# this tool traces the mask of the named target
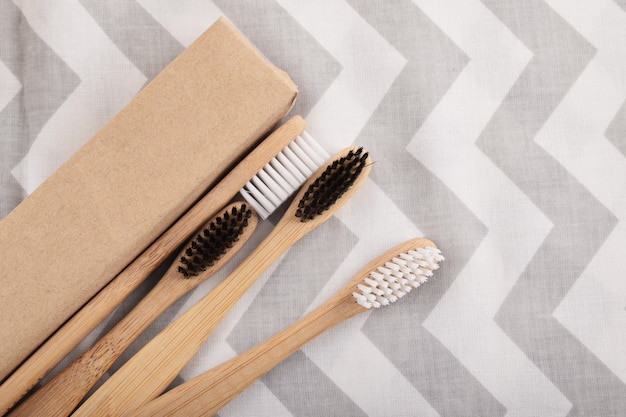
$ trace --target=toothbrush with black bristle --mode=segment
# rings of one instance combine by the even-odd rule
[[[8,416],[13,417],[21,416],[56,417],[68,416],[128,347],[158,316],[183,295],[199,285],[219,270],[239,250],[252,234],[258,222],[257,216],[265,220],[283,203],[288,200],[317,169],[326,163],[329,156],[310,134],[303,130],[304,121],[295,117],[278,129],[275,142],[280,143],[290,136],[294,138],[274,156],[246,182],[239,179],[240,174],[231,173],[224,181],[228,186],[217,185],[214,200],[222,199],[220,188],[232,188],[232,182],[240,181],[241,187],[238,194],[247,201],[234,203],[222,209],[203,229],[187,246],[180,255],[179,259],[159,281],[151,292],[130,312],[105,335],[62,371],[22,401]],[[241,162],[244,171],[257,164],[256,159],[250,158],[251,162]],[[14,390],[8,394],[19,400]],[[177,233],[172,233],[172,237],[163,238],[172,241]],[[153,264],[156,257],[150,257]],[[209,205],[212,201],[205,198]],[[2,385],[0,391],[6,388]]]
[[[9,416],[67,416],[75,409],[83,398],[132,342],[162,313],[179,298],[211,277],[223,267],[243,246],[256,229],[258,218],[255,212],[244,202],[236,202],[227,206],[200,229],[197,235],[187,243],[182,251],[150,292],[119,322],[104,336],[67,367],[22,402]]]
[[[245,352],[184,383],[125,416],[130,417],[176,417],[212,416],[251,384],[318,335],[355,315],[393,303],[413,289],[426,282],[444,259],[434,243],[427,239],[417,238],[405,242],[386,252],[370,263],[358,273],[340,290],[323,304],[302,318],[278,333]]]
[[[75,412],[72,416],[116,416],[137,408],[161,394],[200,348],[220,321],[245,292],[276,259],[297,241],[328,219],[354,194],[367,177],[371,169],[371,159],[366,151],[359,147],[350,147],[331,158],[327,164],[318,170],[302,187],[277,225],[263,241],[235,270],[192,307],[164,329],[116,372]]]

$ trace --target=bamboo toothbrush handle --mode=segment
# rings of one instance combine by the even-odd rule
[[[258,277],[264,271],[290,246],[308,231],[306,223],[292,222],[279,223],[264,240],[230,275],[187,311],[163,330],[115,373],[74,413],[73,417],[100,415],[118,415],[127,410],[135,409],[162,393],[199,349],[216,326],[229,310]]]
[[[325,166],[320,168],[305,182],[278,224],[259,246],[230,275],[190,309],[166,328],[123,366],[108,380],[74,413],[74,417],[97,415],[116,415],[136,409],[159,395],[195,354],[218,323],[242,295],[271,264],[293,244],[333,215],[356,191],[365,180],[371,168],[371,160],[367,152],[355,147],[346,149]]]
[[[350,294],[345,294],[341,299],[332,299],[304,317],[270,338],[245,352],[160,396],[129,415],[135,417],[182,416],[186,417],[199,416],[209,416],[214,414],[255,381],[292,354],[309,341],[330,328],[355,315],[366,310],[357,304]]]
[[[288,120],[259,145],[176,223],[134,261],[54,334],[10,376],[0,386],[0,415],[4,414],[94,329],[102,320],[149,276],[151,272],[193,233],[200,225],[208,220],[233,197],[241,187],[292,140],[306,129],[306,122],[298,115]]]
[[[361,312],[369,311],[370,306],[363,306],[355,294],[368,293],[374,297],[365,300],[380,302],[379,307],[393,302],[424,282],[428,271],[432,272],[443,259],[436,251],[434,243],[426,239],[419,238],[409,240],[387,251],[366,265],[333,296],[329,300],[307,315],[275,335],[238,356],[173,389],[141,407],[123,415],[127,417],[142,417],[177,416],[188,417],[213,415],[248,386],[317,335]],[[420,253],[421,249],[434,249],[434,251],[425,250]]]
[[[10,413],[8,417],[26,417],[34,415],[41,417],[48,416],[53,417],[68,416],[116,360],[146,327],[170,305],[172,300],[176,300],[186,292],[187,288],[174,280],[180,277],[170,277],[177,272],[171,269],[161,279],[149,294],[145,297],[119,322],[105,335],[66,368],[30,396],[14,410]]]
[[[199,230],[195,238],[188,242],[184,249],[151,291],[120,321],[112,329],[58,375],[25,400],[10,416],[18,416],[59,417],[69,415],[83,398],[126,349],[149,325],[158,316],[183,295],[211,277],[233,258],[254,232],[258,222],[256,215],[242,202],[236,202],[225,207],[222,214],[213,218],[211,222]]]

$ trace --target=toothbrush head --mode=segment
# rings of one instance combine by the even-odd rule
[[[375,265],[370,264],[365,273],[358,276],[366,275],[357,284],[352,295],[358,304],[367,309],[377,308],[395,302],[413,289],[418,287],[427,281],[433,275],[433,271],[439,268],[439,263],[445,260],[438,248],[431,242],[425,239],[417,239],[406,243],[399,251],[395,248],[389,251],[375,262]]]
[[[283,203],[299,189],[305,181],[319,169],[330,157],[311,135],[305,131],[300,134],[274,157],[246,183],[239,192],[255,210],[262,219],[266,219]]]
[[[189,244],[181,254],[177,271],[185,278],[196,277],[202,272],[213,266],[236,244],[247,229],[254,229],[257,221],[253,212],[245,203],[236,204],[230,209],[213,218]]]
[[[367,165],[369,165],[369,155],[362,147],[349,149],[342,155],[328,164],[324,170],[307,187],[299,202],[295,215],[303,222],[310,220],[327,210],[332,205],[351,187]]]

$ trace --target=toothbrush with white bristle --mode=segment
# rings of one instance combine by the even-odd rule
[[[363,148],[349,147],[332,158],[306,181],[274,229],[230,274],[199,301],[164,329],[108,379],[72,416],[76,417],[83,416],[120,415],[124,412],[137,408],[161,394],[202,346],[219,322],[263,272],[292,245],[331,217],[357,190],[367,177],[371,169],[371,158]]]
[[[284,202],[321,166],[331,157],[326,152],[305,130],[277,155],[270,160],[240,191],[242,195],[251,205],[262,219],[266,219]]]
[[[92,330],[169,256],[234,197],[237,189],[261,218],[265,219],[300,188],[303,183],[329,158],[328,154],[306,131],[306,121],[295,115],[274,131],[177,222],[74,316],[0,386],[0,415],[3,415],[62,359]],[[33,393],[11,412],[10,417],[36,415],[40,417],[69,415],[89,391],[144,329],[148,327],[166,308],[186,293],[200,284],[204,279],[185,279],[174,274],[174,279],[161,279],[148,296],[119,323],[61,372]],[[205,280],[210,275],[203,273]],[[214,273],[217,268],[209,268]]]
[[[175,416],[188,417],[213,415],[251,384],[319,334],[357,314],[391,304],[427,281],[444,257],[432,242],[426,239],[418,238],[406,242],[386,252],[364,268],[330,299],[307,315],[275,335],[247,351],[216,367],[180,385],[125,416],[131,417],[148,417]]]

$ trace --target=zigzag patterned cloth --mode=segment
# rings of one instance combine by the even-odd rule
[[[376,161],[371,177],[353,200],[319,230],[302,240],[268,271],[231,312],[174,384],[183,382],[263,340],[313,308],[379,252],[413,236],[427,236],[439,245],[447,260],[431,282],[392,307],[358,316],[317,338],[251,386],[218,414],[226,416],[625,416],[626,406],[626,229],[620,220],[626,216],[626,0],[439,0],[344,1],[108,0],[0,0],[0,218],[6,215],[219,16],[225,16],[272,62],[289,73],[301,91],[293,112],[306,118],[311,133],[331,153],[351,144],[365,145]],[[213,279],[171,307],[124,355],[125,360],[213,286]],[[89,336],[94,342],[149,290],[149,281]],[[258,232],[267,234],[273,225],[265,221]],[[292,295],[289,300],[277,299],[276,293]]]

